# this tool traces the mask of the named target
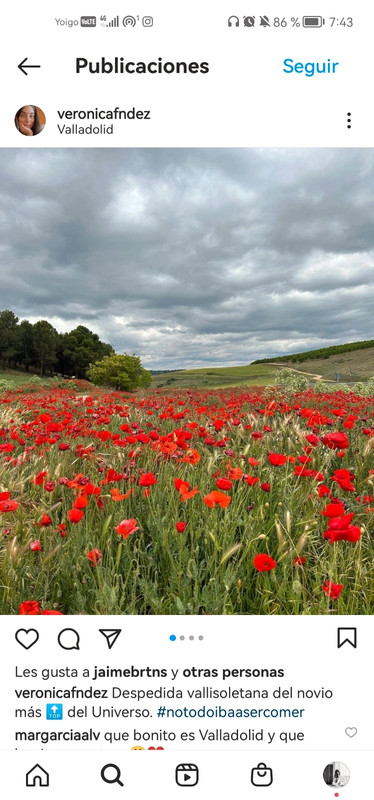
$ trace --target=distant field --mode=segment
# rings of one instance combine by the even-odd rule
[[[217,368],[207,368],[187,370],[173,372],[161,373],[154,376],[152,384],[152,388],[171,388],[175,387],[188,388],[217,388],[252,385],[265,385],[274,381],[274,377],[279,368],[268,364],[263,364],[259,365],[253,365]]]
[[[273,383],[277,370],[288,367],[299,372],[310,374],[311,382],[319,376],[328,381],[334,381],[336,372],[340,374],[340,381],[351,383],[367,379],[374,376],[374,347],[335,355],[325,358],[306,360],[300,363],[282,361],[278,365],[275,359],[272,363],[245,365],[247,366],[207,368],[161,373],[154,376],[151,388],[179,387],[184,388],[216,388],[252,385],[265,385]]]

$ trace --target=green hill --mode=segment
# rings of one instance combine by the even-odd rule
[[[374,375],[374,340],[351,343],[279,357],[260,360],[246,366],[228,367],[215,367],[159,373],[153,377],[152,388],[187,388],[191,387],[202,388],[219,388],[227,386],[265,385],[273,382],[278,369],[286,367],[310,376],[311,383],[317,378],[322,378],[327,381],[334,381],[337,373],[341,382],[350,383],[366,380]]]
[[[355,352],[359,350],[374,349],[374,340],[360,341],[326,347],[292,354],[288,354],[283,356],[271,357],[254,361],[253,364],[276,363],[302,363],[307,361],[325,359],[347,353]]]
[[[153,376],[152,388],[202,388],[219,388],[227,386],[265,385],[273,382],[278,368],[267,364],[262,365],[255,365],[224,367],[212,367],[186,370],[170,371],[163,373],[159,373]]]

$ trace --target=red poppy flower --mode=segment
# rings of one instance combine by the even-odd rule
[[[305,564],[306,562],[306,558],[301,556],[298,556],[293,559],[293,565],[296,566],[301,566]]]
[[[183,455],[182,461],[190,464],[195,465],[200,462],[201,457],[199,453],[194,449],[190,448],[184,456]]]
[[[188,500],[192,498],[196,495],[200,493],[200,492],[197,487],[197,486],[190,490],[182,490],[182,486],[180,492],[181,498],[180,496],[181,502]]]
[[[0,512],[3,513],[15,511],[18,507],[18,502],[13,500],[2,500],[4,501],[0,501]]]
[[[118,488],[114,488],[110,490],[110,491],[112,498],[113,501],[118,502],[128,498],[133,493],[133,489],[131,489],[126,493],[121,494]]]
[[[267,492],[267,493],[270,492],[271,488],[271,485],[268,483],[262,483],[261,486],[261,490]]]
[[[218,478],[216,481],[216,485],[218,489],[226,491],[231,490],[233,486],[233,482],[228,479],[224,478]]]
[[[287,459],[285,455],[273,453],[269,453],[268,455],[268,459],[270,463],[274,466],[280,466],[284,465],[287,461]]]
[[[49,492],[53,492],[55,488],[55,483],[51,481],[44,483],[44,487],[45,491]]]
[[[322,442],[330,449],[341,449],[349,447],[349,441],[345,433],[337,432],[331,432],[326,434],[322,438]]]
[[[344,512],[344,504],[340,503],[333,503],[327,504],[326,508],[320,512],[323,515],[330,518],[341,517]]]
[[[140,478],[138,482],[138,485],[144,487],[148,487],[157,483],[157,479],[155,477],[154,473],[150,472],[152,473],[143,473]]]
[[[25,601],[19,605],[19,615],[40,615],[40,607],[38,601]]]
[[[343,588],[343,584],[336,584],[330,581],[326,580],[324,586],[323,584],[322,589],[326,596],[334,600],[339,599],[341,592]]]
[[[52,520],[50,516],[47,514],[43,514],[42,519],[38,522],[38,526],[41,527],[47,527],[51,525],[52,524]]]
[[[59,450],[62,451],[66,451],[70,449],[70,444],[65,442],[65,443],[63,442],[59,444]],[[57,612],[55,613],[59,613],[61,612]]]
[[[87,555],[88,559],[89,559],[93,566],[95,566],[101,562],[103,554],[102,553],[98,548],[94,548],[94,549],[88,552]]]
[[[76,498],[73,505],[74,509],[79,509],[81,510],[87,507],[88,503],[88,499],[86,495],[81,495]]]
[[[245,476],[245,481],[249,486],[253,486],[257,483],[259,482],[259,478],[250,475],[246,475],[248,476]],[[244,481],[244,478],[243,479]]]
[[[310,434],[306,435],[306,440],[313,446],[317,446],[319,442],[319,437],[314,434]]]
[[[189,489],[190,485],[191,484],[179,478],[175,479],[174,480],[174,484],[177,491],[182,492]]]
[[[68,510],[68,515],[69,521],[73,523],[77,523],[81,521],[84,516],[84,511],[76,508],[75,508]]]
[[[240,480],[243,474],[243,470],[239,467],[235,468],[230,468],[232,467],[228,466],[228,470],[229,478],[232,480]]]
[[[182,533],[185,531],[186,527],[186,522],[180,521],[182,522],[177,522],[175,528],[176,526],[176,530],[180,533]]]
[[[262,572],[267,572],[273,570],[277,566],[277,562],[273,559],[267,554],[262,553],[256,555],[253,560],[253,563],[257,571]]]
[[[10,493],[11,492],[1,492],[0,495],[0,502],[3,501],[9,500],[11,496]]]
[[[354,480],[356,475],[347,469],[343,468],[340,469],[334,471],[334,478],[339,481],[340,480]]]
[[[42,551],[42,546],[40,540],[37,539],[30,543],[30,550],[33,551]]]
[[[347,470],[343,468],[344,469],[335,470],[334,475],[332,479],[333,481],[338,483],[340,487],[344,491],[348,491],[355,492],[355,487],[353,483],[355,479],[354,474]]]
[[[218,491],[212,491],[207,495],[203,498],[203,502],[210,508],[214,508],[216,504],[222,508],[226,508],[231,502],[231,497],[222,493]]]
[[[127,539],[128,536],[132,534],[140,528],[136,523],[137,523],[136,519],[133,518],[129,519],[123,519],[115,529],[119,535],[123,536],[124,539]]]
[[[47,475],[47,471],[41,471],[43,472],[39,472],[32,480],[32,484],[33,483],[36,485],[41,485],[44,483],[44,479]]]
[[[323,535],[325,539],[330,539],[331,542],[335,542],[344,540],[354,543],[360,539],[361,531],[358,526],[351,525],[351,522],[355,514],[353,513],[329,519],[329,527],[327,531],[325,531]]]
[[[361,529],[357,526],[350,526],[346,529],[342,530],[331,530],[325,531],[323,535],[325,539],[329,539],[333,543],[339,541],[348,541],[352,543],[356,542],[360,539],[361,533]]]

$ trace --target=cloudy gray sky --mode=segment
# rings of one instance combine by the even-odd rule
[[[12,308],[20,318],[47,319],[62,332],[84,323],[121,352],[136,352],[150,369],[250,363],[257,358],[358,339],[373,338],[374,264],[374,149],[179,149],[156,150],[38,149],[0,149],[0,309]]]

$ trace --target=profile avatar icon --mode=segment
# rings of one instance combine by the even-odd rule
[[[44,112],[38,107],[34,105],[24,105],[16,113],[14,121],[17,129],[20,133],[26,136],[36,136],[45,128],[46,118]]]
[[[345,764],[341,762],[336,761],[328,764],[325,768],[323,772],[323,778],[325,782],[328,786],[337,787],[343,787],[347,785],[350,779],[350,773],[349,769]]]

